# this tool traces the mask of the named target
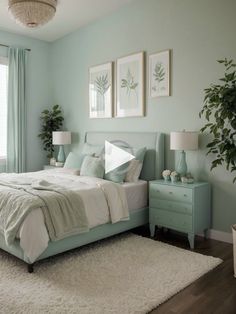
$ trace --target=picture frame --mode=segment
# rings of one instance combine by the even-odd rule
[[[149,96],[152,98],[164,96],[170,96],[170,51],[169,49],[167,50],[161,51],[156,53],[149,56]]]
[[[116,109],[115,111],[116,117],[140,117],[144,116],[145,111],[144,104],[144,82],[144,52],[137,53],[120,58],[117,59],[116,65]]]
[[[110,62],[95,66],[89,68],[89,118],[111,118],[113,115],[113,62]]]

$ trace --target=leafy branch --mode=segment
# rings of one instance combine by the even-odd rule
[[[160,63],[157,63],[155,66],[153,76],[155,77],[155,81],[159,81],[157,82],[159,83],[164,80],[165,76],[165,70],[163,65],[160,61]]]
[[[99,94],[103,96],[106,93],[110,86],[108,80],[108,76],[107,74],[105,75],[101,75],[96,78],[95,83],[96,90],[97,90]]]
[[[138,83],[134,81],[134,77],[131,73],[130,69],[129,68],[126,75],[126,79],[122,79],[121,82],[121,88],[126,88],[126,92],[129,97],[131,92],[132,91],[136,91],[136,89],[138,85]]]
[[[216,159],[212,163],[211,170],[217,167],[217,166],[225,164],[228,171],[232,172],[236,172],[236,71],[235,69],[236,65],[232,60],[225,59],[217,61],[221,64],[224,65],[225,69],[224,77],[219,79],[223,84],[211,84],[210,87],[205,89],[204,105],[199,114],[200,118],[204,116],[208,123],[201,129],[201,133],[207,130],[213,135],[213,140],[207,144],[208,152],[207,150],[207,155],[212,153],[216,155]],[[236,177],[235,176],[232,183],[236,183]]]

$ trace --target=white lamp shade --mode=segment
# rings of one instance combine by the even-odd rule
[[[62,145],[71,144],[71,132],[67,131],[55,131],[57,132],[53,132],[53,145]]]
[[[187,150],[185,151],[192,150],[197,150],[198,148],[198,133],[196,132],[188,132],[182,131],[184,132],[171,132],[170,137],[170,149],[173,150]]]

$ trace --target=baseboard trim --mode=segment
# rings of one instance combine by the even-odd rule
[[[208,237],[211,239],[217,240],[222,242],[231,243],[232,245],[233,241],[232,233],[229,233],[225,232],[212,229],[211,228],[208,232]]]

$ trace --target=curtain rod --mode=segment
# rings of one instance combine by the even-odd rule
[[[4,44],[0,44],[0,46],[9,48],[9,46]],[[24,49],[27,51],[31,51],[31,49]]]

